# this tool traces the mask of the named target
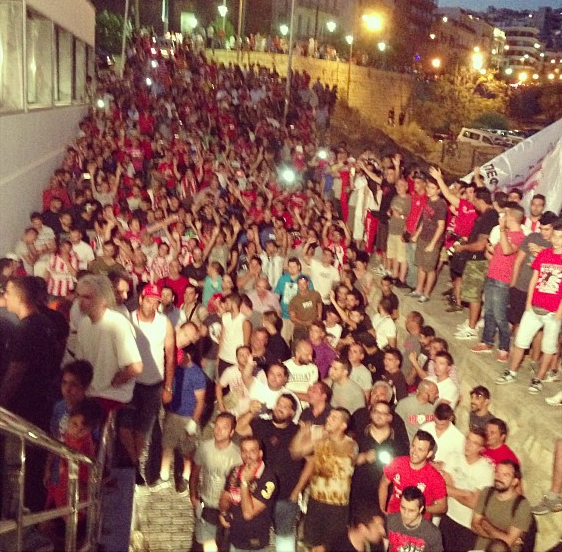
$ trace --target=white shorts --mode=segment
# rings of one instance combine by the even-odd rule
[[[543,329],[543,336],[541,346],[541,350],[543,354],[556,354],[558,350],[558,339],[561,326],[561,320],[556,320],[554,311],[544,315],[537,314],[531,309],[525,311],[521,319],[515,340],[515,346],[524,349],[529,348],[534,337],[541,328]]]

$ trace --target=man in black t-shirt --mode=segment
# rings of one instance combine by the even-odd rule
[[[6,371],[0,385],[0,406],[23,418],[47,432],[49,431],[49,422],[55,402],[59,397],[60,348],[57,343],[57,334],[53,325],[48,317],[40,312],[41,292],[34,277],[12,277],[7,282],[4,296],[7,310],[17,316],[20,322],[15,328],[7,347],[7,360]],[[42,509],[45,502],[44,486],[42,482],[47,452],[36,447],[26,447],[25,505],[34,512]]]
[[[499,215],[492,205],[492,197],[490,191],[486,189],[478,188],[475,193],[474,205],[479,214],[466,244],[460,244],[455,247],[455,254],[464,256],[465,263],[461,263],[459,267],[455,269],[455,263],[451,263],[451,269],[456,273],[462,275],[462,279],[460,297],[462,301],[469,303],[469,316],[468,323],[455,334],[456,339],[473,339],[477,337],[476,326],[480,314],[483,288],[487,272],[488,262],[485,257],[486,246],[488,242],[488,237],[493,229],[498,223]]]
[[[277,490],[277,481],[273,471],[264,465],[262,446],[258,438],[251,437],[243,437],[240,446],[242,465],[233,468],[227,477],[224,490],[219,501],[219,520],[222,526],[230,528],[230,538],[232,546],[241,550],[261,550],[267,548],[269,541],[269,534],[272,518],[272,510]]]
[[[297,501],[298,497],[294,492],[304,466],[304,460],[294,460],[289,453],[289,445],[298,431],[298,426],[292,421],[297,410],[297,402],[295,396],[288,394],[282,394],[278,399],[272,413],[271,419],[263,419],[259,417],[260,405],[253,401],[250,411],[239,418],[236,429],[239,434],[247,435],[251,433],[254,437],[262,442],[264,449],[264,458],[268,468],[272,470],[276,477],[278,486],[273,513],[276,546],[276,550],[294,550],[296,545],[295,538],[295,521],[299,509]]]

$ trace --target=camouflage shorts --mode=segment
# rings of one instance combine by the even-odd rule
[[[489,262],[486,260],[471,260],[466,263],[462,277],[461,300],[468,303],[481,301],[485,281],[488,269]]]

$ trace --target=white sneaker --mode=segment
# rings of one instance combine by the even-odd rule
[[[543,382],[537,378],[532,378],[531,383],[528,388],[528,392],[532,394],[537,394],[541,392],[543,388]]]
[[[517,376],[517,372],[513,373],[509,370],[505,370],[505,372],[495,380],[495,383],[499,385],[503,385],[507,384],[512,383],[516,380]]]
[[[557,371],[549,370],[543,380],[544,383],[548,383],[560,381],[560,375],[559,371]]]
[[[466,319],[464,321],[456,326],[457,330],[460,330],[469,327],[469,321],[470,320]]]
[[[562,391],[561,391],[550,397],[546,398],[545,397],[545,402],[551,406],[562,407]]]
[[[467,326],[466,328],[462,329],[461,329],[454,334],[455,338],[461,340],[467,340],[476,339],[478,338],[478,334],[476,330],[471,328]]]

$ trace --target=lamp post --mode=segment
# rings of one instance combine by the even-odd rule
[[[223,4],[218,6],[218,10],[220,15],[222,18],[222,29],[224,35],[225,29],[226,17],[228,10],[227,6],[226,5],[226,0],[223,0]]]
[[[335,31],[336,27],[336,23],[333,21],[328,21],[326,24],[326,26],[329,32],[332,33]]]
[[[241,52],[242,46],[242,24],[244,5],[244,0],[239,0],[238,26],[237,33],[237,62],[240,63]]]
[[[293,50],[292,46],[293,42],[294,24],[294,18],[295,0],[291,0],[290,24],[289,25],[289,48],[287,66],[286,86],[285,95],[285,102],[284,115],[283,119],[285,123],[289,108],[290,99],[291,83],[292,61],[292,56]]]
[[[352,35],[348,35],[344,38],[349,46],[348,72],[347,79],[347,102],[349,106],[350,91],[351,73],[351,68],[353,48],[354,37]]]

